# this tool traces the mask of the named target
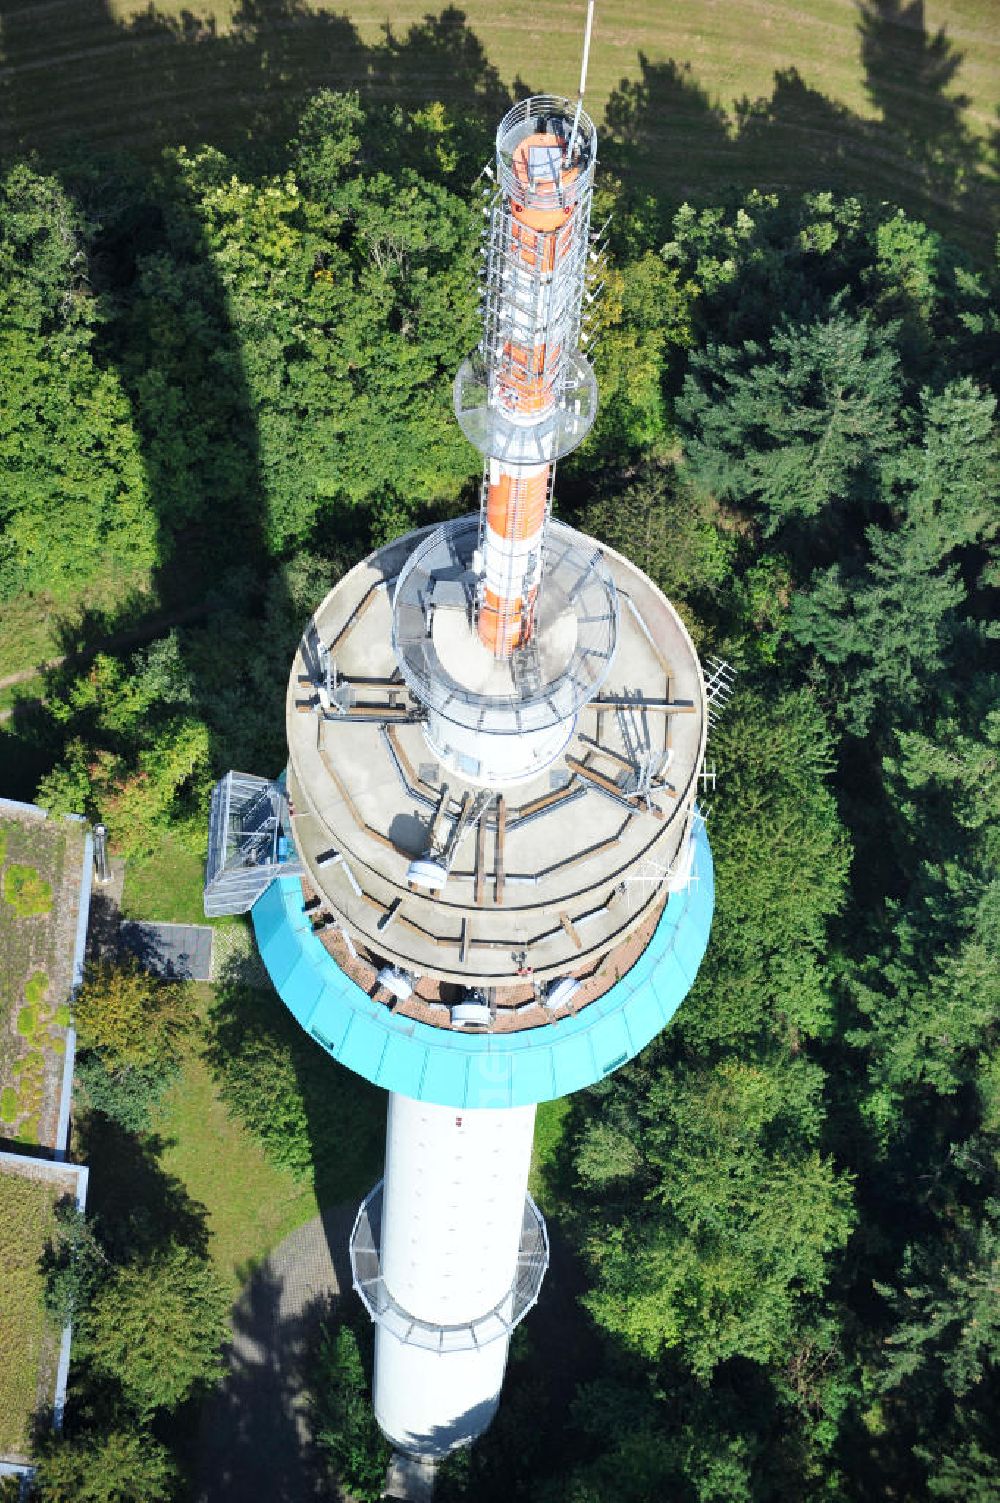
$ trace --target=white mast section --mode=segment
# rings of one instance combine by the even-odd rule
[[[588,0],[579,88],[573,126],[567,150],[567,160],[571,161],[575,147],[589,64],[589,56],[595,8],[595,0]]]

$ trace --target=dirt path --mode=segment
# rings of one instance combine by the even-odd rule
[[[331,1296],[351,1289],[347,1247],[356,1207],[335,1207],[296,1230],[273,1251],[245,1286],[232,1311],[233,1338],[227,1353],[228,1371],[202,1411],[195,1493],[196,1503],[244,1503],[253,1498],[267,1499],[269,1503],[307,1503],[331,1496],[311,1446],[303,1371],[312,1336]]]
[[[133,627],[109,635],[80,650],[48,659],[37,665],[0,677],[0,691],[31,681],[45,672],[72,662],[84,665],[101,651],[113,651],[146,642],[164,634],[173,627],[208,615],[209,605],[202,603],[150,619]],[[0,711],[0,722],[10,719],[14,712],[13,706]]]

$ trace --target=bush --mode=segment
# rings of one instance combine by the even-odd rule
[[[151,1122],[151,1114],[176,1076],[178,1069],[177,1061],[164,1061],[159,1067],[147,1068],[109,1063],[99,1050],[87,1050],[79,1056],[76,1067],[76,1081],[89,1108],[100,1113],[130,1133],[148,1132]]]
[[[148,1419],[159,1410],[172,1411],[192,1395],[215,1381],[222,1371],[220,1352],[228,1334],[229,1294],[209,1261],[189,1248],[174,1244],[149,1260],[117,1269],[98,1291],[79,1325],[81,1355],[88,1357],[95,1370],[119,1384],[126,1399],[138,1415]]]
[[[61,1326],[72,1320],[90,1303],[106,1260],[83,1213],[71,1196],[64,1196],[55,1206],[55,1228],[42,1256],[41,1265],[45,1278],[45,1305]]]
[[[98,962],[89,966],[75,1005],[76,1024],[82,1048],[99,1050],[109,1069],[127,1067],[157,1075],[176,1060],[178,1042],[190,1024],[183,1003],[184,989],[176,983],[166,983],[142,970],[133,958],[118,964]]]
[[[124,1503],[168,1503],[175,1495],[176,1471],[165,1447],[146,1431],[117,1429],[102,1433],[70,1437],[50,1436],[42,1443],[32,1496],[36,1503]]]
[[[325,1327],[322,1334],[313,1379],[316,1439],[333,1466],[337,1482],[362,1503],[374,1503],[381,1498],[391,1448],[382,1435],[373,1415],[357,1337],[347,1325]]]
[[[5,1086],[0,1093],[0,1119],[6,1122],[13,1122],[18,1114],[19,1106],[17,1093],[11,1086]]]
[[[217,1001],[211,1016],[208,1058],[219,1083],[221,1097],[260,1142],[271,1160],[302,1181],[314,1178],[323,1204],[355,1196],[378,1173],[384,1118],[384,1095],[333,1063],[325,1052],[304,1033],[276,996],[224,981],[217,990]]]
[[[36,1009],[32,1006],[24,1006],[19,1010],[17,1022],[17,1031],[22,1037],[29,1039],[33,1037],[36,1025]]]
[[[4,898],[14,909],[19,918],[44,914],[50,911],[52,904],[52,887],[34,867],[23,865],[11,865],[4,874],[3,887]]]

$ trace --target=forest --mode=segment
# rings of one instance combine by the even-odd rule
[[[709,207],[670,203],[630,183],[611,150],[594,213],[609,224],[611,262],[593,346],[602,404],[591,438],[559,471],[560,515],[632,557],[677,603],[700,649],[736,666],[739,686],[708,746],[718,785],[706,801],[719,893],[710,948],[695,987],[668,1030],[634,1062],[571,1100],[543,1174],[555,1263],[539,1310],[519,1332],[494,1430],[441,1478],[441,1498],[534,1503],[766,1503],[821,1499],[992,1502],[1000,1493],[1000,708],[996,610],[1000,586],[997,272],[900,207],[828,191],[730,193]],[[0,732],[0,785],[7,794],[105,819],[122,854],[139,860],[169,836],[202,853],[211,783],[230,766],[266,773],[284,765],[282,700],[292,650],[312,606],[343,569],[392,536],[475,506],[480,463],[451,416],[451,376],[476,339],[477,174],[490,152],[489,119],[442,103],[413,109],[325,90],[309,101],[281,153],[169,148],[151,164],[118,155],[10,162],[0,183],[0,468],[0,660],[44,617],[57,620],[63,657],[17,698]],[[95,1234],[70,1226],[53,1298],[81,1303],[80,1379],[62,1443],[49,1443],[39,1480],[43,1500],[184,1497],[177,1407],[214,1378],[223,1298],[196,1247],[152,1247],[148,1223],[106,1205]],[[120,1034],[83,1030],[85,1080],[100,1133],[131,1132],[141,1161],[148,1077],[168,1065],[176,1011],[119,977]],[[120,1381],[128,1318],[140,1324],[154,1284],[178,1302],[187,1363],[169,1379],[160,1360]],[[260,1054],[231,1069],[230,1099],[268,1145],[266,1090],[296,1090]],[[327,1139],[300,1105],[292,1127],[307,1162]],[[137,1020],[151,1013],[164,1025],[164,1057],[147,1058]]]

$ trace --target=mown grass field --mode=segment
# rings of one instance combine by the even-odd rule
[[[53,1226],[53,1208],[60,1191],[50,1182],[6,1169],[0,1172],[0,1400],[0,1457],[22,1457],[27,1453],[31,1420],[42,1403],[51,1402],[59,1332],[43,1306],[44,1283],[38,1262]]]
[[[132,860],[127,864],[122,905],[123,916],[131,919],[157,922],[202,924],[206,922],[203,905],[204,865],[203,859],[175,836],[166,835],[155,853],[144,860]]]
[[[859,5],[849,0],[704,0],[698,4],[667,4],[659,0],[598,0],[587,97],[600,115],[620,82],[640,75],[640,53],[655,66],[667,62],[690,63],[696,83],[727,110],[737,100],[768,95],[775,73],[795,67],[832,100],[862,115],[876,115],[859,56]],[[522,77],[531,87],[574,94],[577,86],[585,0],[508,0],[502,7],[485,0],[467,0],[459,6],[470,30],[481,39],[489,59],[506,84]],[[879,7],[902,52],[923,14],[923,29],[932,36],[943,28],[952,44],[964,54],[955,89],[970,96],[969,118],[974,130],[985,137],[996,124],[1000,37],[994,0],[931,0],[927,5],[889,4]],[[399,38],[439,8],[421,4],[390,8],[376,0],[348,0],[347,4],[321,0],[301,10],[347,17],[369,47],[382,39],[387,21]],[[211,14],[223,34],[239,28],[242,7],[237,0],[209,0],[203,8],[186,0],[159,0],[154,9],[166,16]],[[129,24],[149,9],[144,0],[113,0],[110,9],[118,24]],[[449,88],[448,73],[442,69],[437,76],[413,80],[414,94]],[[271,3],[254,11],[277,20],[286,8]],[[899,77],[898,92],[906,93],[906,79]]]
[[[211,1258],[235,1295],[258,1262],[290,1232],[320,1212],[312,1184],[299,1184],[290,1174],[272,1165],[257,1142],[222,1103],[210,1071],[196,1045],[186,1054],[181,1073],[158,1114],[156,1129],[165,1145],[159,1159],[163,1171],[180,1179],[192,1201],[205,1208]]]
[[[667,6],[662,0],[602,0],[598,7],[588,101],[599,121],[606,115],[618,140],[615,168],[673,198],[711,199],[729,184],[795,188],[827,186],[901,200],[989,253],[984,194],[995,180],[1000,136],[1000,30],[992,0],[729,0]],[[509,95],[531,89],[576,90],[584,0],[510,0],[502,6],[471,0],[461,9],[411,7],[390,11],[376,0],[307,4],[302,0],[261,0],[251,7],[223,0],[27,0],[0,22],[3,81],[0,142],[57,153],[72,144],[100,142],[147,152],[179,140],[232,144],[273,133],[281,140],[302,98],[320,86],[351,87],[413,105],[439,97],[493,117]]]

